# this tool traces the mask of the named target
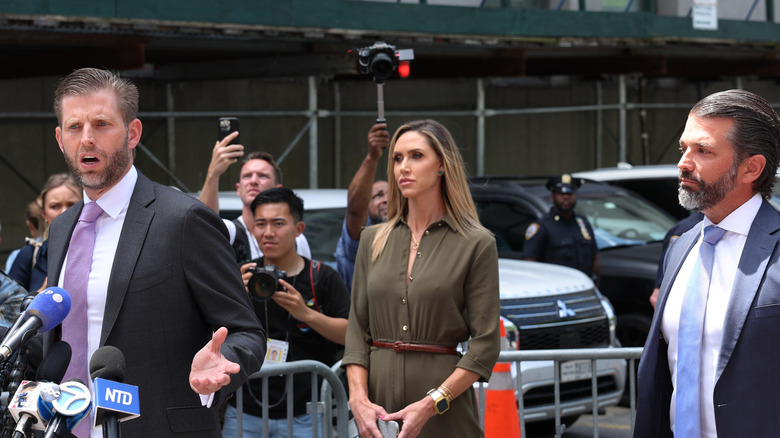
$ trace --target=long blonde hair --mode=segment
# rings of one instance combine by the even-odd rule
[[[394,172],[394,162],[392,157],[395,146],[399,137],[408,132],[416,132],[423,136],[431,147],[443,162],[443,171],[441,187],[442,197],[448,216],[452,219],[455,230],[461,234],[478,229],[485,230],[479,220],[475,206],[468,187],[467,175],[461,154],[450,133],[443,125],[433,120],[427,119],[410,122],[400,127],[393,136],[389,150],[388,171],[388,218],[385,223],[377,225],[378,229],[372,246],[371,257],[372,262],[377,260],[386,246],[390,232],[408,213],[408,201],[400,192]]]

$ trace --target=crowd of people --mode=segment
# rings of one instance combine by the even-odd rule
[[[308,375],[296,374],[289,394],[284,376],[269,379],[268,406],[262,406],[260,381],[245,382],[263,364],[315,359],[331,367],[340,360],[346,372],[350,406],[360,437],[381,437],[381,422],[398,421],[401,437],[482,436],[473,383],[488,381],[500,350],[498,260],[495,237],[481,225],[468,186],[465,163],[448,128],[431,119],[405,123],[391,135],[386,123],[377,123],[368,130],[367,153],[349,185],[346,213],[336,251],[337,270],[311,257],[302,199],[283,185],[282,171],[270,154],[232,143],[238,131],[216,142],[199,200],[149,180],[133,164],[133,151],[142,135],[136,86],[107,70],[84,68],[64,77],[55,92],[56,138],[70,172],[52,175],[26,210],[30,236],[0,273],[0,324],[8,328],[19,316],[22,299],[49,286],[61,286],[71,294],[72,308],[65,320],[33,346],[44,356],[56,341],[67,340],[74,352],[65,377],[88,381],[88,360],[100,346],[119,347],[128,361],[124,380],[140,388],[141,416],[120,426],[127,436],[238,436],[238,410],[232,393],[244,386],[243,434],[287,437],[288,414],[293,415],[293,437],[310,437],[315,420],[307,408],[312,389]],[[680,204],[698,213],[669,231],[652,303],[658,307],[640,365],[638,410],[635,436],[771,436],[777,431],[775,370],[780,361],[772,342],[777,336],[778,279],[772,268],[780,257],[777,243],[780,215],[766,202],[780,158],[780,118],[766,101],[753,93],[732,90],[708,96],[693,107],[680,141]],[[565,174],[547,181],[553,205],[549,213],[527,228],[524,258],[571,266],[599,281],[599,260],[592,226],[574,211],[580,181]],[[234,163],[241,163],[235,189],[243,204],[240,216],[232,220],[219,219],[219,180]],[[71,433],[81,438],[103,435],[84,421]],[[387,178],[374,180],[386,150]]]

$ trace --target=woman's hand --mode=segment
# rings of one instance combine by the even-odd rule
[[[427,395],[422,399],[409,405],[400,411],[386,415],[381,419],[387,421],[393,420],[397,421],[401,420],[403,424],[398,438],[414,438],[418,436],[421,430],[427,421],[436,414],[433,405],[433,399]]]
[[[387,416],[385,409],[371,402],[366,398],[361,400],[350,400],[349,404],[358,429],[360,437],[365,438],[383,438],[377,426],[377,419],[381,416]]]

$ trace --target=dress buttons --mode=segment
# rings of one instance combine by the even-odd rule
[[[428,231],[427,229],[424,233],[425,235],[429,235],[430,233],[429,229]]]
[[[408,332],[408,327],[407,325],[403,325],[402,330],[406,332],[407,330]]]
[[[420,253],[418,250],[417,255],[418,258],[421,257],[421,251]]]
[[[407,302],[408,301],[404,298],[403,300],[402,298],[402,304],[404,304],[404,306]]]
[[[410,276],[409,278],[410,282],[413,281],[413,277]]]

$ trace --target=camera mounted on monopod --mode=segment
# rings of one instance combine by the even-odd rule
[[[358,55],[358,69],[361,74],[372,75],[377,86],[378,102],[378,114],[377,123],[385,123],[384,111],[383,88],[384,82],[392,76],[393,71],[397,70],[401,61],[409,61],[414,59],[413,49],[405,49],[399,50],[393,45],[388,44],[382,41],[377,41],[371,46],[355,49]]]

